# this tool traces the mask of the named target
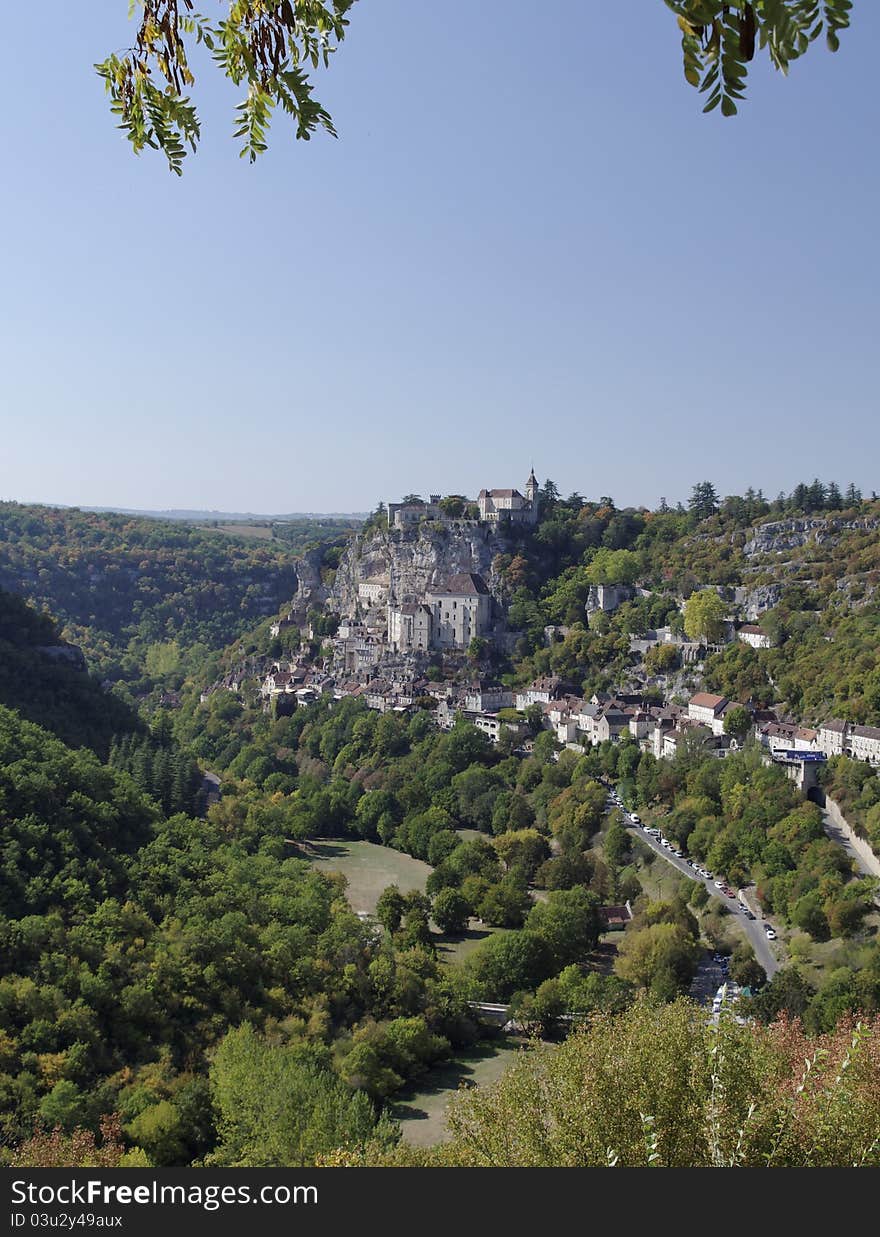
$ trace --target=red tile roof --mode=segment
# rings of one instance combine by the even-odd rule
[[[722,705],[726,703],[726,697],[703,692],[694,694],[690,699],[689,704],[697,707],[708,708],[717,711]]]

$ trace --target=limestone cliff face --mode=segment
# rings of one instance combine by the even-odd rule
[[[322,551],[318,549],[300,556],[296,561],[297,590],[293,600],[293,609],[304,611],[313,606],[320,608],[326,600],[328,590],[322,581],[320,568]]]
[[[872,531],[880,527],[880,521],[870,518],[845,521],[832,517],[801,517],[765,523],[755,528],[743,547],[743,552],[747,559],[757,555],[788,552],[811,542],[821,545],[835,545],[844,531]]]
[[[442,527],[427,522],[409,530],[386,528],[353,538],[341,560],[327,602],[328,608],[352,618],[359,603],[362,612],[372,603],[383,606],[392,577],[398,601],[422,598],[428,588],[442,584],[449,575],[471,572],[482,576],[496,600],[502,600],[502,581],[492,565],[495,555],[510,552],[510,543],[504,533],[477,522],[461,521]]]
[[[737,587],[734,591],[734,602],[741,610],[742,617],[749,622],[757,622],[762,614],[776,606],[781,600],[784,590],[784,583],[774,583],[745,587]]]
[[[880,528],[880,521],[871,516],[845,520],[837,516],[807,516],[766,522],[750,530],[742,546],[744,561],[741,573],[742,586],[735,590],[735,600],[748,620],[754,621],[779,603],[786,587],[795,582],[807,589],[819,587],[819,576],[837,574],[837,588],[846,594],[852,605],[864,604],[876,593],[876,584],[863,572],[844,574],[847,556],[846,549]]]

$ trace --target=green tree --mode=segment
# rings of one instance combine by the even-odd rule
[[[290,0],[266,5],[262,0],[245,0],[229,7],[225,20],[211,22],[194,11],[193,0],[143,0],[141,18],[132,50],[121,56],[113,54],[95,66],[110,96],[112,110],[136,153],[148,146],[164,151],[171,170],[180,174],[187,147],[195,151],[201,132],[199,116],[187,93],[196,81],[189,62],[194,44],[204,44],[225,75],[247,93],[237,109],[235,135],[243,140],[242,152],[253,161],[264,149],[273,110],[280,107],[293,122],[296,137],[308,140],[319,127],[335,136],[330,114],[315,100],[305,66],[326,65],[348,26],[347,14],[355,0]]]
[[[741,705],[737,705],[727,710],[724,716],[724,733],[734,736],[741,744],[752,729],[752,718],[748,709]]]
[[[76,1084],[67,1080],[61,1080],[44,1096],[39,1109],[41,1119],[49,1129],[59,1128],[68,1133],[83,1122],[84,1116],[88,1119],[83,1095]]]
[[[376,909],[377,918],[384,928],[392,934],[398,931],[407,905],[406,901],[397,885],[392,885],[385,888],[377,900]]]
[[[488,1000],[506,1000],[515,992],[535,988],[552,973],[553,964],[550,949],[543,938],[528,930],[489,937],[468,960],[468,969],[475,979],[484,998]]]
[[[460,934],[466,929],[471,908],[466,899],[456,890],[449,887],[440,891],[434,900],[432,911],[433,918],[442,932],[447,934],[454,935]]]
[[[537,868],[548,858],[550,853],[547,839],[534,828],[510,830],[497,837],[493,843],[495,850],[508,871],[520,869],[528,880],[532,879]],[[522,796],[513,796],[516,800]]]
[[[313,1048],[295,1045],[270,1046],[259,1038],[250,1023],[226,1033],[213,1056],[210,1072],[211,1091],[218,1115],[219,1147],[209,1159],[212,1164],[235,1167],[288,1167],[312,1165],[321,1153],[366,1142],[378,1133],[386,1137],[394,1137],[388,1121],[377,1122],[372,1103],[364,1092],[353,1091],[321,1064]]]
[[[599,900],[596,895],[582,888],[551,892],[546,901],[537,903],[530,912],[526,921],[526,928],[542,938],[549,948],[555,969],[559,970],[573,963],[583,963],[595,947],[598,940],[600,925],[598,912]]]
[[[489,1167],[766,1167],[880,1165],[880,1107],[876,1102],[876,1064],[880,1035],[876,1019],[844,1033],[811,1038],[798,1025],[771,1030],[725,1017],[714,1027],[697,1005],[680,999],[664,1007],[641,1000],[618,1014],[600,1014],[560,1045],[523,1053],[494,1086],[464,1089],[453,1102],[449,1113],[450,1141],[433,1153],[410,1152],[404,1162]]]
[[[697,520],[703,520],[713,516],[718,509],[719,502],[717,493],[713,484],[707,480],[694,485],[688,507]]]
[[[620,945],[615,969],[620,976],[647,989],[659,984],[664,998],[686,988],[693,976],[700,951],[693,937],[680,923],[663,922],[651,924],[639,930],[628,929]],[[664,985],[668,977],[672,981],[668,995]]]
[[[110,94],[111,110],[137,153],[149,146],[163,151],[172,170],[179,174],[188,148],[194,151],[201,136],[200,118],[188,92],[196,85],[190,57],[196,43],[205,45],[222,73],[246,93],[237,108],[235,136],[243,140],[241,152],[253,160],[265,150],[273,111],[282,109],[298,138],[307,139],[319,128],[336,135],[330,115],[314,97],[307,69],[326,65],[345,35],[354,0],[241,0],[229,6],[224,20],[212,20],[194,11],[194,0],[142,0],[142,13],[131,51],[111,55],[95,67]],[[681,32],[685,79],[706,95],[705,112],[720,105],[723,115],[733,115],[744,95],[748,64],[758,52],[766,52],[774,67],[785,72],[822,33],[832,52],[838,48],[839,32],[848,26],[852,0],[796,0],[664,0],[675,15]],[[551,514],[560,503],[558,489],[549,479],[540,492],[542,510]],[[583,500],[575,494],[567,502],[579,510]],[[613,508],[613,500],[602,498],[599,506]]]
[[[691,595],[685,603],[684,612],[684,628],[687,635],[691,640],[704,639],[712,643],[719,640],[723,632],[723,620],[725,612],[725,606],[718,593],[711,589],[706,589]]]

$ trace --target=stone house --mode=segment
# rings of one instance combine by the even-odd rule
[[[880,728],[863,725],[853,725],[848,728],[847,747],[852,758],[868,762],[873,765],[880,763]]]
[[[514,697],[510,690],[499,683],[486,680],[482,680],[477,683],[469,685],[466,690],[464,701],[465,708],[475,712],[494,712],[500,709],[513,707]]]
[[[523,495],[517,489],[482,489],[477,497],[481,521],[499,524],[505,523],[532,526],[537,524],[539,511],[538,484],[532,468]]]
[[[416,526],[422,519],[444,521],[444,514],[439,506],[441,496],[432,494],[428,502],[421,500],[409,503],[387,503],[387,510],[388,526],[400,529],[404,529]]]
[[[755,649],[764,649],[772,647],[772,642],[768,634],[759,626],[752,624],[744,624],[738,628],[736,634],[738,639],[745,642]]]
[[[425,603],[432,613],[431,647],[439,649],[449,648],[466,649],[474,637],[483,636],[490,628],[492,603],[490,593],[482,577],[473,573],[462,573],[451,576],[441,587],[427,589]]]
[[[531,705],[537,703],[544,704],[557,699],[563,692],[563,682],[559,676],[551,675],[537,677],[527,688],[515,694],[515,707],[522,712]]]
[[[688,706],[688,717],[695,722],[705,724],[716,734],[723,733],[723,714],[729,703],[726,697],[704,692],[700,692],[691,697]]]
[[[603,710],[597,719],[594,727],[595,743],[600,743],[609,740],[616,741],[622,732],[629,729],[629,716],[621,710],[609,706]]]
[[[827,757],[844,754],[846,734],[848,726],[847,722],[841,719],[831,719],[830,721],[822,723],[818,728],[817,746]]]

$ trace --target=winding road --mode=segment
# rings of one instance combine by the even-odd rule
[[[626,827],[635,834],[661,858],[690,880],[704,885],[711,895],[719,897],[726,906],[729,912],[737,918],[753,948],[757,960],[770,979],[782,965],[774,949],[774,944],[767,939],[762,925],[767,921],[759,917],[749,919],[745,908],[739,900],[725,897],[714,885],[712,881],[703,878],[691,868],[686,859],[680,859],[661,845],[657,839],[646,833],[644,827],[634,822],[631,814],[624,807],[609,800],[609,806],[619,807]]]

